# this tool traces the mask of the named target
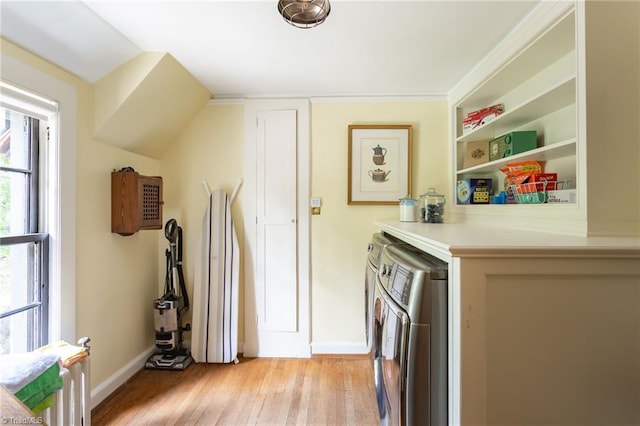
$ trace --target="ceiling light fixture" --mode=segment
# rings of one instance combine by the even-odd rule
[[[298,28],[313,28],[323,23],[329,14],[331,9],[329,0],[278,0],[278,11],[288,23]]]

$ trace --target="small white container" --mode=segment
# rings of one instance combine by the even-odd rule
[[[409,197],[405,197],[400,200],[400,221],[405,222],[416,222],[418,218],[418,209],[417,200]]]

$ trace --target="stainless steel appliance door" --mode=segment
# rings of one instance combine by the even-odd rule
[[[376,271],[373,267],[370,262],[367,262],[365,274],[365,287],[364,291],[365,299],[365,330],[367,349],[371,355],[373,351],[373,318],[374,296],[374,292]]]
[[[379,412],[379,416],[381,420],[385,419],[387,410],[386,405],[387,405],[383,378],[382,359],[381,355],[382,349],[382,338],[383,324],[385,323],[384,314],[384,300],[381,293],[383,291],[380,286],[372,281],[373,289],[375,295],[372,314],[373,316],[372,342],[372,348],[371,355],[373,366],[374,381]]]
[[[405,383],[406,377],[407,348],[410,324],[410,320],[407,314],[381,289],[380,299],[383,303],[382,310],[381,339],[381,354],[380,352],[386,406],[384,423],[390,425],[403,425],[406,412]]]

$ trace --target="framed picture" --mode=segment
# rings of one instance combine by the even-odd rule
[[[399,199],[411,194],[411,169],[412,125],[349,125],[348,136],[348,205],[386,205],[399,204]]]

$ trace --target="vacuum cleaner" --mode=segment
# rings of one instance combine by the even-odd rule
[[[154,312],[155,344],[158,351],[146,361],[145,367],[149,369],[184,370],[191,364],[192,358],[189,350],[182,347],[183,341],[183,332],[191,329],[190,324],[182,325],[182,320],[189,307],[189,301],[186,289],[182,267],[182,230],[175,219],[170,219],[164,227],[165,236],[169,242],[169,249],[165,250],[166,264],[166,273],[164,295],[153,302]]]

